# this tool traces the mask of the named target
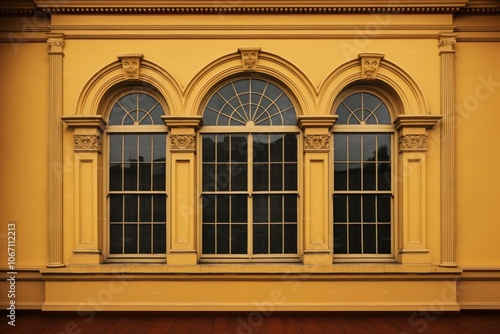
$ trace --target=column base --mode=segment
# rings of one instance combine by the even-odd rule
[[[73,251],[73,254],[71,258],[71,265],[94,265],[102,263],[104,259],[102,253],[99,251],[89,251],[85,252],[77,251]]]
[[[328,265],[332,264],[332,256],[330,252],[308,252],[306,251],[303,256],[303,264],[308,265]]]
[[[197,252],[191,252],[189,253],[171,253],[167,254],[166,258],[167,264],[172,265],[196,265],[198,262],[198,257],[196,253]]]
[[[431,264],[431,256],[428,249],[418,249],[416,250],[400,250],[399,254],[396,255],[396,259],[398,263],[405,264]]]

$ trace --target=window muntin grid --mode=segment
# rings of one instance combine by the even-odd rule
[[[121,97],[113,107],[109,117],[110,125],[107,129],[108,149],[108,206],[109,238],[109,253],[111,258],[128,257],[142,257],[166,253],[166,135],[164,129],[155,125],[163,124],[160,116],[163,115],[163,109],[156,99],[149,95],[142,92],[134,92]],[[128,126],[134,126],[133,132],[125,132]]]
[[[392,158],[392,148],[393,134],[386,126],[391,124],[390,114],[385,103],[373,94],[365,92],[358,92],[350,95],[341,102],[337,109],[339,127],[334,128],[334,169],[333,222],[334,256],[338,257],[347,256],[386,256],[392,254],[392,205],[393,201],[392,172],[393,167]]]

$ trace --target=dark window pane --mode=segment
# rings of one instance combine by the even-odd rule
[[[254,164],[253,167],[253,187],[255,191],[264,191],[269,190],[268,180],[269,176],[268,175],[269,171],[268,166],[267,164]]]
[[[264,223],[268,222],[268,195],[254,195],[253,198],[253,222],[256,223]]]
[[[151,222],[152,220],[152,206],[151,195],[139,195],[140,207],[139,215],[140,219],[138,220],[141,222]]]
[[[225,223],[229,222],[229,195],[218,195],[217,198],[217,222],[221,223],[221,222]]]
[[[337,162],[347,161],[347,135],[345,134],[334,134],[334,161]]]
[[[122,135],[120,134],[111,134],[109,135],[110,143],[110,162],[122,162]]]
[[[375,195],[364,195],[363,198],[363,222],[374,222],[376,221],[375,217],[376,213],[375,199]]]
[[[127,222],[137,222],[138,220],[138,196],[136,195],[124,195],[125,197],[125,214],[124,221]]]
[[[239,224],[231,224],[231,254],[247,254],[247,225]]]
[[[218,163],[219,162],[229,162],[229,140],[230,136],[228,135],[217,135],[217,152],[216,154]]]
[[[391,188],[391,164],[389,163],[379,163],[378,166],[378,189],[381,190],[390,190]]]
[[[376,188],[376,168],[377,164],[375,163],[364,163],[363,166],[363,190],[375,190]]]
[[[151,254],[151,225],[149,224],[140,224],[139,227],[139,253],[142,254]]]
[[[285,134],[284,139],[285,144],[284,153],[284,161],[287,162],[297,162],[297,135],[295,134]]]
[[[234,162],[247,162],[248,156],[248,151],[247,136],[245,135],[232,135],[231,138],[231,161]]]
[[[266,224],[260,224],[256,225],[253,225],[253,253],[256,254],[267,254],[268,252],[268,225]]]
[[[334,203],[334,223],[347,222],[347,195],[334,195],[333,199]]]
[[[202,173],[203,191],[215,191],[215,164],[208,164],[204,163],[202,169]]]
[[[202,158],[203,162],[215,162],[215,135],[203,135],[202,138]]]
[[[142,163],[140,164],[139,165],[139,190],[141,190],[146,191],[151,190],[151,169],[152,165],[149,163]]]
[[[247,195],[231,195],[231,222],[242,223],[246,223],[247,221]]]
[[[270,221],[273,222],[282,222],[283,220],[283,214],[282,199],[282,195],[270,195]]]
[[[162,254],[166,253],[166,224],[154,224],[153,227],[153,253],[156,254]]]
[[[284,201],[284,221],[287,222],[297,222],[297,195],[283,195]]]
[[[357,163],[350,163],[349,166],[349,190],[361,190],[361,164]]]
[[[279,163],[280,164],[274,163],[270,165],[270,190],[283,190],[283,164]]]
[[[111,224],[110,227],[110,253],[113,254],[121,254],[122,252],[123,239],[122,224]]]
[[[159,195],[152,195],[153,197],[153,221],[156,222],[166,222],[166,195],[161,195],[157,194]]]
[[[218,224],[216,225],[217,237],[217,254],[229,254],[229,225],[227,224]]]
[[[217,190],[220,191],[225,191],[229,190],[229,179],[230,181],[229,174],[229,164],[218,164],[217,167],[216,179],[217,181]]]
[[[366,254],[376,254],[376,224],[363,224],[363,253]]]
[[[361,195],[349,195],[348,198],[348,205],[349,209],[348,214],[349,215],[348,220],[350,222],[361,222]]]
[[[347,224],[334,224],[334,246],[333,244],[334,249],[334,251],[333,249],[334,254],[347,254]]]
[[[349,155],[348,157],[349,161],[361,161],[361,135],[359,134],[349,134],[348,137],[348,142],[349,152],[348,150]]]
[[[391,222],[391,196],[389,195],[380,195],[378,196],[377,197],[377,221],[380,222]]]
[[[202,198],[202,207],[203,219],[203,223],[209,222],[211,223],[215,222],[215,195],[203,195]]]
[[[297,164],[295,163],[286,163],[284,166],[284,190],[297,190]]]
[[[136,162],[138,161],[137,154],[137,147],[138,135],[134,134],[128,134],[124,135],[124,161],[132,162]]]
[[[122,189],[122,164],[110,164],[109,177],[110,181],[109,183],[110,191],[121,191]]]
[[[387,108],[384,104],[377,109],[376,114],[378,120],[378,124],[391,124],[391,119],[390,114]]]
[[[123,168],[124,178],[124,190],[137,190],[137,163],[131,163],[127,164],[124,164],[124,170]]]
[[[151,139],[151,135],[147,134],[143,134],[139,135],[139,161],[147,162],[151,161],[151,143],[152,145]]]
[[[271,224],[270,227],[270,253],[273,254],[280,254],[284,251],[282,251],[283,247],[283,228],[282,224]]]
[[[125,224],[124,227],[124,253],[127,254],[136,254],[138,251],[138,244],[137,225],[135,224]]]
[[[205,254],[215,254],[215,225],[213,224],[203,224],[202,231],[202,252]]]
[[[378,161],[391,161],[391,135],[389,134],[379,134],[378,137]]]
[[[378,253],[381,254],[391,254],[391,225],[389,224],[378,224],[377,229],[378,227]]]
[[[363,160],[366,161],[375,161],[376,159],[376,135],[374,134],[363,134]]]
[[[361,225],[359,224],[349,224],[349,253],[352,254],[361,254]]]
[[[155,134],[157,135],[153,135],[153,160],[156,161],[165,161],[166,159],[166,135],[164,134]]]
[[[289,254],[296,254],[297,252],[297,225],[295,224],[285,224],[284,227],[284,253]]]
[[[110,195],[110,222],[122,222],[123,220],[123,199],[122,195]]]
[[[336,115],[338,115],[339,116],[337,122],[336,120],[336,124],[348,124],[348,119],[351,114],[350,112],[343,103],[341,104],[340,104],[336,111]]]
[[[270,149],[270,161],[275,162],[282,162],[283,160],[283,139],[282,135],[269,135]]]
[[[255,134],[253,137],[253,158],[254,162],[265,162],[269,161],[268,152],[268,135],[266,134]]]
[[[348,176],[347,168],[347,164],[345,163],[335,163],[334,166],[334,189],[337,190],[347,190],[347,174]]]
[[[154,163],[153,166],[153,190],[165,190],[166,186],[165,183],[165,163]]]
[[[109,125],[121,125],[122,120],[125,114],[123,110],[119,105],[115,105],[112,109],[109,120]]]
[[[245,164],[232,164],[231,167],[231,190],[234,191],[242,191],[247,189],[247,165]]]

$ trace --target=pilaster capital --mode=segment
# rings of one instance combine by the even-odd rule
[[[49,47],[48,53],[51,55],[64,55],[63,51],[64,45],[64,34],[60,33],[47,33],[47,43]]]
[[[99,133],[103,132],[107,124],[105,120],[104,120],[102,116],[83,116],[76,115],[72,116],[62,116],[61,118],[68,127],[72,129],[93,129],[98,130]]]
[[[435,126],[439,120],[443,117],[440,115],[400,115],[393,121],[396,130],[401,131],[404,129],[413,128],[418,128],[429,129]]]
[[[439,54],[446,53],[455,53],[456,36],[459,35],[456,33],[443,33],[439,35],[438,43],[439,49]]]
[[[202,116],[179,116],[165,115],[161,117],[168,128],[183,128],[188,129],[196,131],[202,126],[203,122]]]
[[[300,115],[298,117],[297,124],[300,129],[304,130],[307,128],[325,128],[330,129],[335,123],[339,115]]]

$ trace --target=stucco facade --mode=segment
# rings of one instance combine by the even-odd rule
[[[14,1],[0,6],[1,150],[0,268],[2,277],[15,276],[15,307],[48,311],[159,310],[220,311],[450,311],[500,308],[500,212],[496,210],[499,156],[494,145],[500,98],[500,70],[497,59],[500,48],[500,8],[497,1],[345,2],[317,1],[210,1],[140,1]],[[206,193],[203,155],[209,135],[229,132],[247,138],[277,131],[296,135],[296,188],[284,188],[282,196],[296,196],[292,252],[257,256],[257,217],[248,212],[248,246],[242,254],[204,251],[208,242]],[[121,124],[114,127],[109,115],[119,99],[130,92],[148,93],[162,108],[161,124],[154,123],[146,132],[164,137],[164,188],[132,195],[164,196],[164,249],[146,256],[113,250],[111,197],[119,194],[110,189],[113,133],[137,133]],[[339,198],[366,194],[338,190],[334,179],[339,180],[336,135],[383,133],[390,136],[388,190],[368,194],[388,197],[388,249],[371,252],[339,251],[335,217]],[[225,83],[240,80],[264,80],[280,88],[293,104],[294,123],[286,126],[261,128],[249,121],[246,130],[208,125],[205,113],[210,100]],[[389,124],[351,128],[338,113],[345,98],[355,93],[372,94],[388,108]],[[255,211],[258,193],[221,191],[214,196],[242,196]],[[9,282],[0,282],[1,305],[9,305]],[[256,187],[257,168],[248,168],[248,187]],[[367,218],[361,223],[345,220],[351,237],[356,232],[349,224],[363,227]],[[346,236],[347,249],[354,249],[355,240]],[[248,150],[248,162],[258,158]],[[127,243],[125,233],[118,244]]]

